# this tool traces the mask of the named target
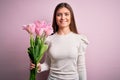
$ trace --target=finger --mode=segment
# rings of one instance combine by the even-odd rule
[[[38,68],[40,65],[40,63],[38,63],[37,66]]]
[[[29,65],[34,66],[36,65],[32,63]]]
[[[35,69],[35,64],[31,63],[30,64],[30,69],[31,71],[34,67]]]
[[[37,65],[39,71],[41,71],[41,67],[39,62]]]
[[[34,66],[30,66],[30,70],[34,69],[35,67]]]

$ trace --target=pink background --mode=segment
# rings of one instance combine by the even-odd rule
[[[55,6],[59,3],[64,1],[69,3],[72,7],[74,11],[77,26],[78,26],[80,32],[86,35],[87,35],[88,38],[90,42],[86,52],[86,60],[87,70],[88,80],[120,80],[120,0],[42,0],[0,0],[0,80],[28,80],[29,78],[29,60],[27,52],[26,54],[26,49],[29,45],[29,35],[24,31],[23,31],[21,26],[24,24],[27,24],[32,22],[37,19],[41,20],[45,20],[51,23],[52,21],[52,17]],[[46,80],[47,76],[47,72],[43,72],[42,74],[38,74],[38,80]]]

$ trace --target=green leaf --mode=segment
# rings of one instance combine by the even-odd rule
[[[33,47],[29,47],[28,50],[28,54],[29,56],[32,61],[33,62],[34,62],[34,58],[33,51]]]
[[[35,42],[34,39],[33,35],[30,35],[30,46],[33,47],[34,47]]]
[[[37,63],[41,60],[45,52],[48,48],[48,45],[43,44],[41,47],[40,52],[40,53],[37,58]]]
[[[39,53],[39,45],[36,45],[35,48],[34,57],[35,55],[35,60],[37,63],[37,56]]]
[[[36,36],[35,41],[35,45],[39,44],[40,36]]]

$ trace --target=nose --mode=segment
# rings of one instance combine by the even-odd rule
[[[61,19],[65,19],[65,16],[64,13],[61,17]]]

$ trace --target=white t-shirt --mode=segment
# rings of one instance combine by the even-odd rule
[[[44,71],[49,70],[50,68],[50,72],[49,75],[48,80],[86,80],[86,75],[85,58],[85,50],[88,44],[88,42],[87,38],[83,35],[76,34],[72,32],[69,33],[65,35],[60,35],[56,33],[50,36],[46,39],[46,43],[47,43],[49,47],[46,54],[47,54],[47,56],[45,61],[42,65],[41,63],[41,72]]]

